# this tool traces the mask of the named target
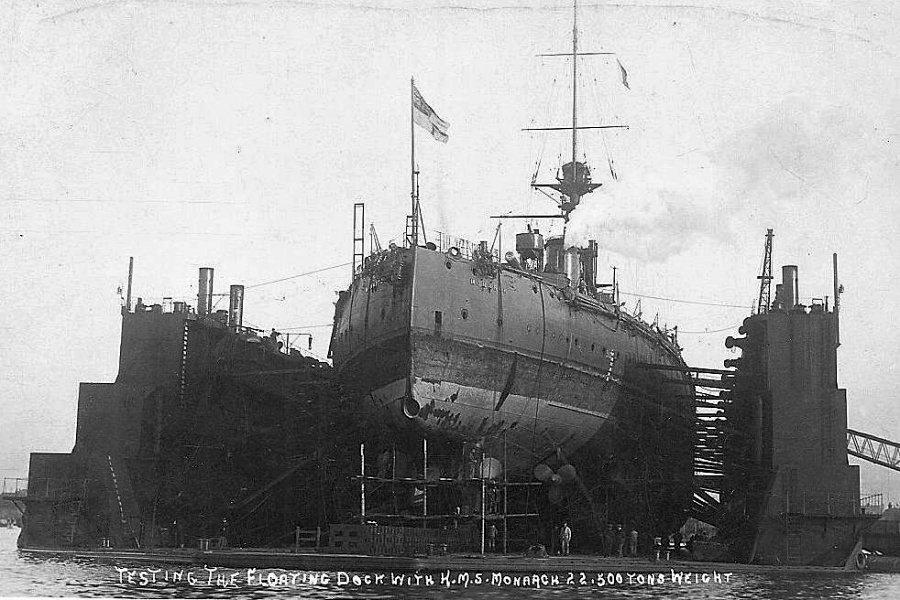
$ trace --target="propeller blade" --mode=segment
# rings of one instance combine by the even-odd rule
[[[540,481],[547,483],[554,476],[554,472],[550,467],[543,463],[539,463],[534,469],[534,477]]]
[[[557,503],[561,502],[564,496],[564,490],[559,486],[555,485],[551,486],[548,492],[548,497],[551,503],[557,504]]]
[[[570,464],[566,464],[560,468],[557,472],[563,483],[568,483],[573,482],[577,478],[577,474],[576,470],[574,466]]]

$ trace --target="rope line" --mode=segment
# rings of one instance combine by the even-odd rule
[[[245,289],[254,288],[290,280],[293,279],[318,273],[352,265],[352,261],[340,264],[314,270],[274,280],[254,284],[245,286]]]
[[[747,305],[741,305],[696,301],[680,299],[661,297],[636,293],[632,293],[622,291],[618,292],[622,295],[651,299],[667,301],[679,303],[699,305],[723,307],[733,308],[748,309]]]

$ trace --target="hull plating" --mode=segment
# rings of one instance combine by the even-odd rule
[[[375,418],[413,436],[482,443],[486,453],[505,462],[509,474],[528,472],[538,463],[573,454],[605,435],[618,402],[641,402],[640,394],[625,376],[628,366],[641,362],[683,365],[677,348],[669,337],[592,300],[578,297],[540,277],[513,270],[489,269],[470,261],[423,249],[388,252],[358,276],[338,304],[332,348],[335,367],[359,397],[369,418]],[[693,406],[684,400],[690,384],[674,371],[667,375],[658,398],[652,399],[689,420]]]

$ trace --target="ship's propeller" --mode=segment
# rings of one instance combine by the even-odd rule
[[[554,472],[547,464],[541,463],[535,466],[534,473],[535,478],[549,485],[548,496],[549,500],[553,503],[559,503],[563,498],[565,494],[563,486],[577,480],[577,472],[574,466],[567,463]]]

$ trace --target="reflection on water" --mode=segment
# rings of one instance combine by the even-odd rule
[[[246,599],[254,598],[295,597],[315,599],[358,598],[370,599],[407,598],[439,599],[456,598],[490,599],[537,598],[591,598],[595,597],[631,599],[666,598],[699,600],[762,599],[818,599],[822,598],[876,600],[900,598],[900,574],[770,574],[736,573],[721,581],[672,583],[670,576],[662,583],[624,576],[620,583],[600,581],[596,574],[573,575],[561,574],[559,582],[539,579],[523,590],[514,580],[491,581],[491,574],[453,572],[443,578],[391,580],[391,573],[369,574],[369,583],[346,574],[297,572],[272,569],[244,570],[123,564],[119,565],[79,560],[39,559],[19,555],[14,545],[18,530],[0,529],[0,596],[107,596],[144,598],[175,597]],[[713,574],[711,570],[697,568],[697,572]]]

